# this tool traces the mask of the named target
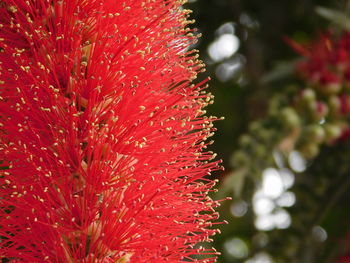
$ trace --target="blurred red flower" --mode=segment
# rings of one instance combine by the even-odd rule
[[[306,83],[306,90],[312,89],[315,95],[316,103],[314,109],[318,113],[314,115],[321,115],[324,121],[331,124],[339,130],[327,143],[333,143],[350,139],[350,126],[348,121],[348,117],[350,113],[350,98],[349,94],[350,86],[350,66],[349,62],[350,54],[349,50],[350,46],[350,32],[343,32],[338,35],[329,31],[322,34],[310,43],[305,45],[300,44],[290,39],[286,38],[286,40],[291,47],[300,54],[304,56],[304,60],[298,63],[297,68],[298,73]],[[322,111],[326,114],[319,114],[321,109],[318,105],[323,105],[330,110]]]
[[[197,38],[188,27],[187,11],[180,8],[183,1],[176,0],[112,1],[84,0],[26,0],[5,0],[0,2],[0,113],[0,158],[1,162],[0,179],[1,190],[0,203],[0,257],[16,262],[165,262],[196,261],[195,254],[209,255],[199,262],[215,262],[215,250],[195,246],[198,242],[209,241],[209,237],[219,231],[211,227],[218,216],[214,209],[219,203],[208,198],[208,193],[215,183],[203,177],[219,167],[218,162],[209,162],[215,155],[203,151],[210,142],[205,142],[212,134],[214,117],[204,117],[203,107],[212,102],[212,95],[204,93],[202,85],[191,84],[197,73],[203,70],[203,64],[197,58],[196,51],[187,51]]]
[[[350,263],[350,255],[347,255],[340,257],[337,262],[338,263]]]

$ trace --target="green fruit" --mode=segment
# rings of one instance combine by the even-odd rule
[[[333,114],[337,114],[339,112],[340,106],[340,101],[338,97],[336,96],[331,96],[328,101],[328,104],[330,109]]]
[[[288,128],[296,128],[300,126],[300,119],[297,113],[294,109],[290,107],[285,107],[281,112],[281,117],[282,121],[287,127]]]
[[[326,136],[326,140],[327,142],[331,142],[339,138],[342,132],[340,125],[327,123],[327,124],[324,125],[325,134]]]
[[[250,157],[243,151],[238,150],[233,154],[231,158],[230,163],[233,167],[240,167],[244,166],[244,167],[248,165],[250,161]]]
[[[239,144],[243,147],[246,147],[252,144],[252,140],[251,136],[250,136],[246,134],[245,134],[241,136],[240,136],[239,140]]]
[[[306,102],[307,103],[314,102],[316,99],[316,94],[314,90],[313,89],[307,88],[302,91],[302,100]]]
[[[305,131],[306,137],[306,139],[312,141],[312,142],[321,143],[323,142],[326,136],[326,133],[324,129],[321,125],[317,124],[313,124],[315,125],[310,125],[306,127]]]

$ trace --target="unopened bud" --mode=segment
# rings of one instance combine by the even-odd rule
[[[325,124],[324,127],[326,137],[326,141],[329,143],[330,143],[337,139],[341,136],[342,130],[340,126],[335,124]]]
[[[305,157],[307,159],[311,159],[315,157],[319,152],[319,145],[316,143],[310,143],[302,146],[299,150],[303,157]]]
[[[245,166],[250,162],[249,157],[244,151],[236,151],[231,158],[231,162],[230,162],[232,166],[237,167]]]
[[[328,103],[330,110],[333,115],[337,115],[339,113],[340,109],[340,103],[341,105],[340,99],[336,96],[331,96],[328,101]]]
[[[316,94],[314,90],[309,88],[303,90],[301,96],[303,101],[305,101],[307,103],[312,102],[316,100]]]
[[[290,107],[287,107],[282,110],[281,115],[282,120],[288,128],[295,128],[300,125],[300,121],[299,117],[297,113],[294,109]]]
[[[313,142],[320,143],[324,141],[326,135],[325,132],[324,128],[320,125],[314,124],[316,125],[309,125],[306,129],[305,134],[306,132],[306,138],[311,141]]]

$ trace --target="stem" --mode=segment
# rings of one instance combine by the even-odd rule
[[[315,224],[320,225],[323,221],[327,215],[334,206],[340,200],[343,195],[350,187],[350,177],[346,175],[343,175],[340,179],[338,184],[336,184],[340,186],[332,192],[334,193],[332,195],[324,195],[328,198],[330,196],[330,197],[326,203],[322,207],[317,215],[314,220]],[[342,180],[345,176],[346,180],[344,181]]]
[[[340,186],[333,190],[331,186],[326,192],[324,196],[325,197],[321,202],[318,211],[311,221],[307,228],[305,228],[304,237],[301,241],[301,244],[305,244],[303,246],[304,253],[300,253],[301,257],[301,262],[311,262],[311,260],[314,260],[315,252],[313,244],[312,235],[311,230],[312,232],[312,227],[317,225],[321,225],[328,214],[350,187],[350,178],[346,174],[342,174],[335,185]],[[333,258],[330,254],[324,262],[324,263],[329,262],[333,262]]]

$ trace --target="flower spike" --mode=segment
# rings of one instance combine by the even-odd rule
[[[0,231],[0,258],[13,262],[95,263],[158,262],[215,262],[216,250],[195,246],[200,242],[207,242],[217,231],[213,226],[218,216],[214,209],[219,204],[208,197],[208,193],[215,183],[204,176],[219,168],[219,161],[210,161],[215,154],[203,151],[209,143],[204,141],[212,135],[214,117],[205,117],[203,108],[212,102],[212,96],[203,92],[203,85],[190,84],[205,66],[189,48],[197,39],[189,28],[188,11],[181,9],[182,0],[1,0],[0,5]],[[198,254],[208,255],[206,259],[196,259]]]

